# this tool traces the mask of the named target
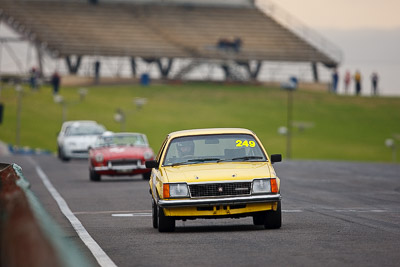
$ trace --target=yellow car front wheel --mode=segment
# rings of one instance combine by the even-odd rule
[[[157,205],[154,200],[153,198],[152,201],[152,220],[153,228],[157,229],[158,227],[158,210]]]
[[[282,223],[281,212],[281,201],[279,201],[278,204],[277,209],[276,211],[272,210],[266,211],[265,217],[265,221],[264,225],[265,229],[278,229],[280,228]]]
[[[158,211],[158,228],[159,232],[173,232],[175,229],[175,219],[172,218],[168,216],[165,216],[164,211],[164,209],[160,207],[157,207]]]

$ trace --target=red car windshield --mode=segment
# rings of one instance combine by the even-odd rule
[[[100,136],[97,140],[95,147],[99,147],[118,146],[148,146],[148,144],[146,140],[143,136],[143,135],[138,134],[136,135],[116,135],[104,136]]]

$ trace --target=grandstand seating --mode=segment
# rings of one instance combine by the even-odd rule
[[[0,0],[1,19],[23,35],[32,38],[42,44],[59,57],[71,55],[132,56],[147,58],[197,58],[201,59],[258,60],[319,62],[336,65],[334,60],[305,41],[284,27],[255,7],[250,8],[193,6],[122,3],[115,3],[109,2],[96,5],[91,5],[83,1],[42,1]],[[243,44],[239,52],[218,49],[217,44],[220,39],[231,39],[239,37]]]

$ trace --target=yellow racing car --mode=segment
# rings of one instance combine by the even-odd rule
[[[218,128],[216,129],[202,129],[181,131],[170,133],[165,139],[155,160],[146,161],[146,168],[152,168],[151,178],[149,182],[152,199],[152,217],[153,227],[162,232],[170,232],[175,230],[175,221],[202,218],[234,218],[252,216],[254,225],[263,225],[267,229],[276,229],[281,227],[281,205],[280,182],[271,163],[282,161],[281,154],[268,155],[257,136],[251,130],[235,128]]]

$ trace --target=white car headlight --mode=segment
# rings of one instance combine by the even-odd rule
[[[181,197],[187,197],[189,196],[189,192],[188,187],[186,183],[178,183],[174,184],[164,184],[164,186],[169,186],[169,196],[170,198]]]
[[[103,162],[104,159],[103,154],[99,153],[95,155],[95,160],[98,162]]]
[[[271,191],[271,184],[270,179],[254,179],[253,182],[252,193],[256,194],[263,193],[270,193]]]
[[[77,145],[77,143],[72,141],[68,142],[67,141],[66,145],[72,147],[78,146]]]

